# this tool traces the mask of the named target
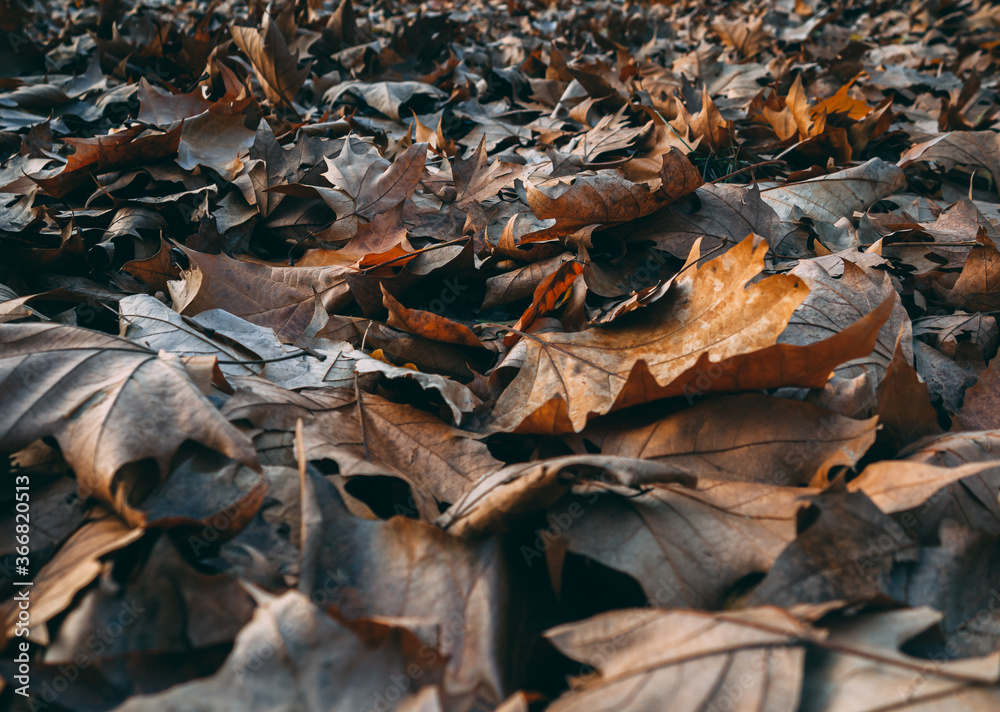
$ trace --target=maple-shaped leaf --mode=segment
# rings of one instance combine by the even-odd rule
[[[671,395],[768,388],[791,382],[822,386],[830,376],[830,360],[840,363],[870,351],[876,331],[888,315],[889,303],[852,326],[862,333],[845,337],[843,332],[812,353],[806,367],[805,353],[775,342],[792,314],[809,292],[803,280],[790,275],[775,275],[746,286],[761,270],[767,246],[749,237],[723,255],[678,277],[667,295],[640,312],[642,317],[625,326],[601,325],[579,333],[543,333],[521,341],[524,350],[511,352],[521,364],[518,374],[497,401],[489,426],[497,430],[562,432],[581,431],[589,418],[619,408]]]
[[[576,139],[571,146],[571,153],[580,156],[584,163],[593,163],[601,154],[623,151],[629,148],[651,129],[651,122],[640,128],[630,128],[623,117],[627,107],[622,107],[618,112],[604,116],[588,131]]]
[[[301,68],[298,67],[298,51],[293,55],[290,51],[283,35],[269,13],[265,13],[261,29],[230,25],[230,31],[239,49],[249,58],[256,77],[268,99],[277,106],[290,106],[309,73],[312,65],[311,61]]]
[[[428,146],[424,143],[414,144],[408,148],[391,163],[380,155],[375,147],[350,136],[336,159],[325,158],[328,170],[323,175],[335,188],[315,188],[320,196],[336,212],[338,233],[350,237],[356,233],[359,221],[370,221],[377,215],[388,211],[410,196],[418,184],[424,168]]]
[[[161,356],[137,344],[96,332],[54,324],[0,324],[0,343],[4,344],[0,368],[11,387],[2,398],[4,416],[0,423],[0,449],[14,451],[41,437],[54,436],[67,462],[73,467],[83,493],[94,495],[116,509],[127,521],[142,522],[142,514],[134,508],[133,487],[146,492],[149,484],[116,476],[122,467],[148,458],[155,462],[163,479],[179,447],[188,439],[204,445],[247,465],[256,466],[258,457],[249,441],[224,419],[198,388],[193,377],[177,357]]]
[[[802,140],[823,134],[826,127],[826,112],[818,111],[811,107],[802,84],[801,75],[797,75],[786,97],[782,100],[772,93],[762,110],[762,116],[773,128],[779,140],[786,141],[797,135]]]
[[[343,145],[343,140],[328,141],[312,136],[302,136],[290,146],[284,147],[279,143],[267,121],[260,121],[248,153],[251,169],[233,182],[243,193],[248,202],[256,205],[262,216],[267,217],[274,211],[285,196],[272,188],[304,179],[304,175],[317,173],[322,159]]]
[[[23,176],[2,187],[5,192],[24,192],[39,185],[47,194],[57,198],[63,197],[82,185],[93,180],[91,176],[132,166],[138,166],[173,156],[177,153],[181,135],[181,126],[179,125],[169,131],[162,133],[147,133],[144,126],[136,126],[114,133],[87,139],[67,138],[63,140],[75,148],[60,173],[46,177]]]
[[[823,114],[827,115],[844,114],[850,119],[859,120],[863,118],[871,111],[871,107],[863,100],[855,98],[850,95],[850,90],[861,75],[858,75],[842,86],[831,96],[817,103],[813,110],[814,114]]]
[[[524,171],[524,166],[496,160],[491,164],[488,163],[484,139],[468,159],[457,157],[452,161],[452,173],[456,190],[455,205],[460,208],[472,203],[477,203],[495,196],[499,190],[512,184]]]
[[[702,108],[693,115],[689,112],[680,99],[675,99],[674,103],[677,108],[678,116],[669,123],[680,135],[689,135],[700,140],[701,144],[714,151],[720,151],[726,148],[731,140],[732,122],[724,118],[709,93],[708,88],[704,86],[702,94]]]
[[[724,43],[738,52],[745,58],[752,58],[758,54],[771,39],[763,27],[763,17],[758,17],[753,19],[741,18],[730,20],[719,16],[711,25],[718,33]]]
[[[190,268],[182,272],[182,280],[169,282],[168,286],[178,312],[191,315],[220,307],[253,323],[272,328],[281,340],[291,342],[308,332],[314,334],[326,324],[328,312],[339,304],[346,304],[351,296],[344,278],[347,268],[335,266],[325,267],[278,267],[236,260],[225,255],[210,255],[185,249],[184,253],[190,261]]]

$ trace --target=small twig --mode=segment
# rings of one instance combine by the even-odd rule
[[[299,352],[280,357],[276,357],[268,359],[227,360],[220,360],[216,362],[221,365],[235,365],[264,364],[277,362],[294,359],[304,356],[310,356],[322,362],[328,357],[324,354],[313,351],[310,349],[304,349]]]
[[[775,160],[769,160],[741,168],[714,180],[710,181],[710,184],[714,184],[727,179],[742,172],[763,166],[783,163],[783,161]]]
[[[369,449],[367,444],[367,440],[363,404],[362,392],[359,383],[359,374],[355,369],[354,376],[356,399],[356,404],[360,428],[361,442],[366,460],[371,460]]]

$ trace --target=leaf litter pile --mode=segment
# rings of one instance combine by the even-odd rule
[[[0,3],[0,446],[6,455],[0,554],[3,631],[0,706],[6,709],[405,712],[655,710],[835,711],[1000,709],[1000,277],[999,8],[984,0],[921,3],[778,1],[633,3],[509,0],[505,3],[305,2]],[[21,642],[29,643],[30,691],[18,679]],[[31,580],[28,614],[16,597]]]

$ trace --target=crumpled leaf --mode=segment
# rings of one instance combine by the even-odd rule
[[[179,358],[157,355],[142,347],[114,337],[62,325],[0,324],[0,343],[4,344],[0,368],[4,381],[13,384],[3,397],[5,417],[0,422],[0,447],[7,451],[17,450],[42,437],[53,436],[59,444],[64,457],[73,468],[84,494],[93,495],[114,508],[129,522],[143,521],[135,500],[151,487],[134,477],[117,476],[122,467],[151,458],[157,465],[160,478],[165,477],[172,458],[184,441],[191,440],[218,451],[239,462],[256,468],[258,458],[249,440],[227,422],[202,393]]]
[[[135,696],[116,710],[123,712],[135,710],[169,711],[182,708],[194,712],[213,710],[244,710],[264,712],[352,712],[369,705],[383,693],[394,675],[405,679],[410,666],[421,674],[423,683],[440,678],[440,657],[434,654],[431,666],[413,652],[421,650],[420,641],[404,627],[392,624],[391,618],[355,628],[331,616],[300,592],[290,591],[277,596],[254,590],[259,603],[253,618],[239,633],[232,651],[219,671],[211,677],[171,688],[156,694]]]
[[[291,53],[279,28],[269,13],[265,13],[260,29],[230,25],[230,31],[236,44],[249,59],[253,67],[255,75],[268,99],[276,105],[291,105],[309,73],[312,63],[311,61],[301,68],[298,67],[299,55]]]
[[[607,325],[572,334],[544,333],[523,341],[525,352],[519,355],[523,362],[517,375],[498,400],[489,426],[495,430],[554,432],[580,432],[588,418],[630,405],[672,395],[773,387],[795,381],[815,387],[824,384],[831,371],[821,368],[808,374],[782,367],[769,371],[778,362],[766,349],[773,346],[791,315],[809,291],[800,279],[787,275],[774,275],[745,288],[746,282],[760,272],[766,247],[749,239],[699,268],[686,271],[676,281],[670,294],[639,313],[645,317],[626,326]],[[841,362],[854,356],[837,348],[831,356]],[[750,364],[755,352],[769,365],[766,369]],[[881,324],[886,315],[884,307],[881,313],[871,312],[872,321]],[[866,345],[855,340],[851,345],[861,351]],[[784,358],[793,358],[792,351],[781,349]],[[732,364],[714,368],[727,360]],[[862,328],[871,333],[867,322]]]
[[[328,311],[350,300],[350,291],[345,280],[347,270],[342,267],[277,267],[232,259],[225,255],[211,255],[184,248],[184,253],[190,261],[190,268],[183,271],[181,280],[167,283],[178,313],[193,315],[216,308],[222,308],[253,323],[272,328],[282,341],[292,342],[304,334],[314,335],[326,324]]]
[[[558,533],[567,551],[593,559],[608,567],[631,575],[651,600],[659,592],[658,604],[665,607],[713,609],[722,607],[731,588],[744,577],[768,571],[780,554],[797,536],[797,512],[809,506],[802,496],[816,490],[751,483],[728,482],[699,479],[697,487],[689,488],[679,484],[653,485],[638,495],[623,488],[575,486],[576,496],[565,499],[549,511],[550,528]],[[562,569],[561,561],[552,562],[564,549],[552,548],[549,556],[550,568]],[[579,526],[566,525],[578,517],[584,518]]]

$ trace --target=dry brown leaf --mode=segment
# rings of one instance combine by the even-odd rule
[[[238,633],[233,650],[219,671],[212,676],[154,694],[136,696],[117,709],[121,712],[166,712],[183,708],[191,712],[224,712],[242,710],[256,712],[353,712],[375,706],[395,677],[409,680],[407,670],[419,671],[422,684],[440,679],[441,657],[435,653],[430,665],[415,653],[428,649],[413,633],[387,619],[353,627],[330,616],[307,596],[293,590],[276,597],[261,591],[253,591],[259,603],[252,620]]]
[[[821,386],[828,379],[831,358],[839,363],[854,357],[847,349],[863,350],[869,343],[872,322],[880,325],[888,314],[884,305],[857,324],[865,337],[844,330],[811,354],[806,367],[805,353],[775,342],[792,314],[809,292],[803,281],[790,275],[775,275],[745,287],[762,270],[766,245],[748,238],[733,249],[701,267],[683,272],[666,296],[641,312],[643,318],[625,326],[597,326],[583,332],[537,334],[524,342],[523,364],[514,380],[500,396],[488,426],[494,430],[526,432],[580,432],[589,418],[618,408],[672,395],[755,389],[798,383],[812,387]]]
[[[196,385],[196,381],[177,357],[156,354],[142,347],[108,335],[60,325],[0,324],[0,343],[5,344],[0,365],[7,381],[17,386],[8,393],[0,434],[0,448],[13,452],[41,437],[54,436],[67,462],[74,468],[83,496],[96,496],[132,523],[142,523],[145,515],[136,507],[144,495],[161,483],[147,481],[158,475],[140,471],[129,476],[118,475],[122,467],[150,458],[157,464],[159,481],[165,478],[176,452],[187,439],[205,445],[249,466],[257,466],[257,456],[250,442],[224,419]]]
[[[273,329],[282,341],[291,342],[306,334],[313,336],[326,324],[328,312],[350,302],[350,291],[345,280],[348,269],[339,266],[319,267],[278,267],[236,260],[224,255],[210,255],[182,248],[190,263],[190,268],[183,271],[181,280],[167,283],[177,312],[192,316],[218,307],[253,323]]]
[[[736,50],[744,57],[749,59],[755,57],[771,39],[763,26],[763,17],[751,18],[740,18],[729,20],[723,17],[717,17],[711,26],[717,31],[724,44]]]
[[[637,427],[610,427],[601,444],[601,454],[655,461],[698,477],[784,486],[806,485],[812,481],[823,482],[830,469],[839,466],[853,466],[874,442],[877,419],[853,420],[807,403],[754,394],[714,397],[655,422]]]
[[[686,259],[696,241],[701,239],[702,250],[707,254],[719,248],[737,244],[749,234],[754,233],[770,240],[778,220],[773,210],[761,198],[758,188],[724,184],[706,184],[694,192],[699,206],[694,212],[684,203],[668,207],[630,226],[630,237],[635,240],[653,240],[658,248],[669,252],[680,259]]]
[[[108,553],[127,546],[141,537],[144,531],[140,528],[131,529],[112,513],[98,508],[91,520],[84,523],[62,546],[51,560],[34,575],[31,593],[31,619],[34,637],[39,634],[35,630],[68,608],[76,595],[96,578],[103,568],[100,559]],[[15,600],[11,600],[0,606],[0,614],[3,618],[7,637],[12,640],[16,634],[16,625],[19,609]]]
[[[957,165],[978,167],[990,171],[994,178],[995,189],[1000,193],[1000,182],[997,178],[1000,174],[1000,134],[990,131],[976,131],[974,132],[952,132],[942,134],[934,138],[911,147],[900,157],[899,164],[904,169],[917,162],[932,162],[937,163],[947,170]]]
[[[657,604],[664,607],[710,609],[722,608],[730,589],[747,576],[767,572],[781,553],[797,537],[797,513],[809,505],[802,497],[818,490],[753,483],[716,481],[700,478],[695,488],[678,484],[654,485],[637,495],[629,489],[581,484],[574,487],[574,494],[549,510],[550,531],[559,536],[565,548],[552,546],[548,552],[549,566],[559,572],[562,568],[562,554],[567,550],[634,577],[651,601],[658,593]]]
[[[780,219],[787,220],[795,217],[797,213],[813,219],[834,223],[844,217],[850,218],[855,211],[864,211],[879,200],[900,190],[905,184],[905,177],[901,169],[878,158],[873,158],[864,164],[805,181],[762,190],[761,197],[777,214]]]
[[[311,61],[301,68],[298,67],[299,56],[290,52],[284,37],[269,13],[265,13],[260,29],[230,25],[230,31],[238,47],[250,60],[256,77],[268,99],[277,106],[291,106],[296,95],[308,76],[312,65]]]
[[[804,280],[810,289],[809,294],[789,320],[788,325],[778,340],[781,343],[802,345],[819,342],[833,334],[840,333],[851,324],[877,309],[888,300],[892,305],[891,316],[880,329],[875,348],[862,359],[848,361],[837,368],[837,375],[842,378],[853,378],[865,374],[870,380],[872,387],[881,382],[892,359],[898,341],[905,363],[912,363],[912,328],[907,314],[887,272],[867,269],[845,258],[842,262],[843,272],[839,278],[834,277],[815,260],[803,261],[792,272]]]
[[[533,240],[563,236],[590,225],[611,225],[625,223],[650,214],[668,202],[666,197],[659,195],[644,184],[633,183],[616,171],[601,171],[593,175],[577,176],[570,185],[548,193],[529,183],[527,187],[527,203],[538,220],[555,219],[557,224],[534,235]]]
[[[985,228],[980,228],[976,244],[969,253],[958,279],[947,296],[954,303],[969,311],[994,311],[1000,308],[1000,255],[993,241],[985,235]]]
[[[428,146],[424,143],[413,144],[391,163],[380,155],[372,145],[349,136],[336,159],[326,158],[327,171],[322,175],[333,185],[333,189],[316,187],[312,189],[336,212],[337,218],[331,238],[340,236],[351,237],[356,233],[360,221],[370,221],[380,213],[388,212],[412,193],[418,184],[424,168]]]
[[[676,468],[648,460],[600,455],[574,455],[510,465],[482,479],[437,520],[437,524],[455,536],[471,538],[507,531],[523,521],[526,516],[551,506],[567,493],[574,482],[597,480],[607,483],[632,486],[650,482],[682,482],[693,486],[693,477]]]
[[[715,613],[650,608],[615,611],[546,631],[546,638],[563,654],[583,664],[596,668],[596,675],[580,680],[573,690],[563,695],[548,708],[552,712],[579,712],[612,708],[625,712],[638,712],[660,708],[669,699],[671,711],[690,712],[723,705],[735,711],[795,712],[799,704],[805,654],[801,641],[816,634],[803,622],[779,608],[767,607],[739,611]],[[741,690],[737,699],[729,689]]]
[[[830,628],[830,635],[817,652],[802,691],[802,712],[874,712],[888,708],[905,712],[950,712],[957,709],[990,710],[1000,703],[1000,689],[995,684],[1000,674],[1000,654],[960,660],[931,660],[912,656],[900,651],[902,645],[940,621],[942,614],[928,607],[922,607],[846,618]]]
[[[998,375],[1000,371],[1000,360],[994,358],[984,372],[980,374],[979,378],[974,386],[966,391],[962,409],[958,416],[963,428],[970,430],[988,430],[1000,428],[1000,379]]]
[[[456,157],[452,162],[452,172],[456,192],[455,205],[460,208],[492,198],[503,188],[511,185],[524,171],[524,166],[496,160],[492,164],[488,163],[484,144],[482,140],[474,153],[467,159]]]
[[[262,391],[260,395],[240,392],[226,404],[224,413],[231,419],[248,419],[258,428],[287,430],[294,427],[296,418],[304,418],[304,440],[308,457],[315,460],[329,460],[337,463],[340,474],[347,477],[376,476],[398,478],[410,485],[413,499],[422,515],[434,520],[441,511],[437,504],[455,502],[481,478],[501,468],[503,464],[492,457],[487,446],[429,413],[410,406],[391,402],[379,396],[360,392],[360,405],[354,388],[307,390],[296,395],[281,389],[276,397]]]
[[[382,284],[383,304],[389,312],[388,324],[389,325],[434,341],[450,343],[477,348],[485,348],[472,330],[463,325],[431,312],[406,308],[393,297]]]
[[[881,600],[889,595],[890,573],[897,562],[912,560],[918,551],[917,541],[885,514],[860,489],[852,492],[829,490],[821,494],[808,497],[813,507],[809,515],[802,517],[808,526],[781,554],[766,575],[743,602],[746,606],[773,605],[787,608],[799,604],[821,604],[833,602],[860,604]]]
[[[905,336],[901,335],[892,358],[877,391],[878,417],[882,430],[879,437],[897,450],[921,438],[940,434],[942,430],[938,422],[938,416],[931,402],[929,391],[926,384],[922,382],[913,366],[907,362],[901,343]]]

